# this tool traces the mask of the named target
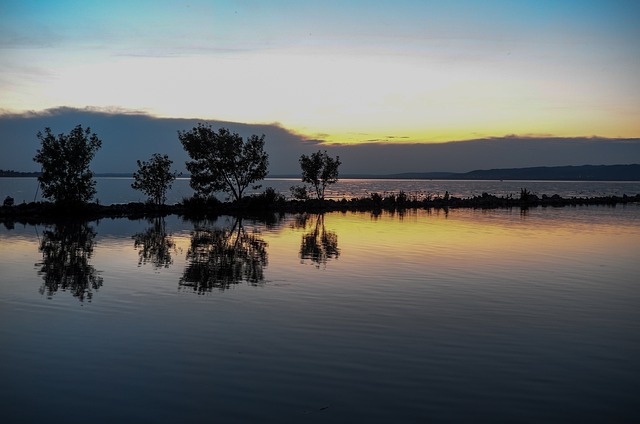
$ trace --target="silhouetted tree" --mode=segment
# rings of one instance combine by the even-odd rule
[[[308,200],[309,198],[309,194],[306,186],[302,185],[303,186],[292,186],[290,187],[290,191],[292,195],[293,198],[299,200]]]
[[[40,290],[41,295],[45,293],[50,297],[59,290],[64,291],[68,290],[81,301],[87,300],[91,301],[93,294],[92,290],[96,290],[102,286],[103,280],[98,274],[96,270],[90,263],[93,251],[94,241],[96,234],[92,227],[86,222],[66,222],[62,224],[58,224],[52,229],[44,230],[39,249],[43,256],[42,262],[35,264],[40,267],[38,274],[43,277],[44,283]]]
[[[326,265],[327,261],[332,258],[338,258],[340,254],[338,246],[338,237],[336,233],[331,231],[326,230],[324,223],[324,214],[319,214],[315,215],[315,219],[310,219],[309,215],[305,214],[298,217],[297,227],[304,228],[310,227],[312,230],[304,234],[303,233],[300,250],[300,258],[304,260],[309,259],[316,264],[317,268],[321,264]]]
[[[148,162],[137,160],[138,170],[133,173],[134,182],[131,187],[144,193],[149,196],[150,200],[157,205],[161,205],[165,203],[166,199],[166,193],[171,187],[173,182],[176,178],[177,172],[171,172],[170,169],[172,162],[167,155],[162,155],[155,153]]]
[[[132,235],[134,242],[134,248],[138,250],[139,257],[138,266],[151,262],[155,269],[163,268],[167,268],[173,263],[172,252],[176,252],[176,244],[171,236],[167,233],[165,220],[162,216],[149,220],[152,224],[146,231]]]
[[[57,203],[75,203],[88,201],[96,194],[95,183],[92,172],[88,167],[102,143],[95,133],[91,133],[90,128],[83,130],[81,125],[77,125],[68,135],[60,133],[56,138],[49,127],[45,128],[45,133],[38,132],[37,136],[41,141],[41,147],[34,156],[34,161],[42,165],[42,174],[37,178],[42,188],[43,197],[52,199]]]
[[[255,233],[247,233],[240,220],[236,218],[231,226],[215,227],[210,224],[200,225],[196,224],[191,237],[191,244],[187,254],[188,263],[179,284],[183,286],[193,287],[194,291],[201,292],[210,291],[214,288],[223,290],[244,280],[254,285],[258,284],[264,280],[263,269],[267,263],[266,242]]]
[[[327,185],[333,184],[338,181],[338,168],[341,163],[337,155],[335,159],[328,156],[327,152],[319,151],[308,156],[303,154],[299,160],[302,171],[302,181],[311,184],[315,190],[318,199],[324,199],[325,190]]]
[[[240,200],[245,190],[249,185],[266,177],[268,164],[268,155],[264,150],[264,136],[251,135],[244,143],[241,136],[222,127],[217,133],[208,125],[199,124],[190,131],[178,131],[178,136],[186,151],[192,160],[186,162],[187,170],[192,174],[190,184],[198,196],[210,197],[215,191],[221,191],[231,194],[234,200]],[[253,189],[260,188],[256,184]]]

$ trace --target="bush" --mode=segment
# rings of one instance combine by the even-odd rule
[[[166,200],[166,193],[171,187],[173,182],[176,178],[178,172],[171,172],[170,169],[172,162],[167,155],[162,155],[155,153],[148,162],[137,160],[138,170],[133,174],[134,182],[130,185],[134,189],[139,190],[149,196],[149,200],[156,205],[163,205]]]
[[[247,197],[242,200],[243,205],[248,209],[257,210],[265,210],[272,209],[279,205],[283,205],[285,201],[285,197],[279,193],[273,188],[269,187],[262,193]]]
[[[308,200],[309,198],[309,194],[306,186],[292,186],[291,188],[290,186],[290,191],[293,198],[297,200]]]
[[[217,198],[213,197],[204,197],[195,195],[188,198],[183,198],[181,204],[186,208],[191,210],[198,211],[209,209],[214,209],[220,206],[221,202]]]

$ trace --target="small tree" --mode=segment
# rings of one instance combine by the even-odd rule
[[[169,171],[172,163],[167,154],[162,156],[156,152],[148,162],[137,160],[138,170],[133,174],[134,182],[131,187],[144,193],[149,196],[150,200],[157,205],[161,205],[165,203],[166,199],[166,192],[172,187],[172,182],[176,179],[177,173]]]
[[[314,188],[318,199],[324,199],[325,190],[327,185],[333,184],[338,181],[338,168],[341,163],[337,155],[335,159],[328,156],[327,152],[319,151],[308,156],[303,154],[299,160],[302,171],[302,181],[311,184]]]
[[[222,127],[217,133],[208,125],[199,124],[190,131],[178,131],[178,137],[192,161],[185,162],[187,169],[191,174],[190,184],[198,196],[210,197],[215,191],[222,191],[231,194],[234,200],[240,200],[245,190],[249,185],[266,177],[268,164],[268,155],[264,150],[264,136],[251,135],[244,143],[241,136]],[[252,188],[257,189],[261,185],[256,185]]]
[[[37,136],[41,143],[41,147],[34,157],[34,161],[41,164],[42,174],[37,178],[42,188],[43,197],[52,199],[57,203],[76,203],[89,201],[96,194],[95,183],[93,173],[89,168],[90,163],[94,157],[97,150],[101,147],[102,143],[96,134],[91,132],[89,126],[84,131],[81,125],[77,125],[68,135],[60,133],[56,138],[49,127],[45,128],[45,133],[38,132]]]

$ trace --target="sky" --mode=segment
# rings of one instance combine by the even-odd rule
[[[460,1],[285,1],[204,1],[198,0],[108,1],[3,0],[0,4],[0,113],[15,114],[60,107],[87,108],[115,113],[142,112],[156,118],[187,118],[255,124],[276,124],[301,137],[329,143],[432,143],[507,136],[640,138],[640,2],[608,0]]]

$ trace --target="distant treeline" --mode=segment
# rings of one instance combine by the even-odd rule
[[[0,169],[0,177],[38,177],[43,173],[39,172],[25,172],[9,170],[4,170]],[[95,176],[98,177],[131,177],[133,173],[96,173]]]
[[[465,173],[449,173],[445,172],[429,173],[404,173],[383,176],[387,178],[418,179],[443,179],[466,180],[544,180],[567,181],[640,181],[640,164],[632,164],[628,165],[595,165],[521,168],[478,170]]]
[[[4,170],[0,169],[0,177],[37,177],[41,175],[41,172],[24,172],[9,170]]]
[[[593,165],[546,167],[512,168],[506,169],[475,170],[465,173],[440,172],[404,173],[383,175],[375,174],[345,174],[340,178],[370,178],[403,179],[438,179],[461,180],[533,180],[566,181],[640,181],[640,164],[631,164],[629,165]],[[0,177],[38,177],[41,172],[24,172],[9,170],[0,170]],[[131,173],[97,173],[96,177],[131,177]],[[299,177],[299,175],[274,175],[269,177]]]

